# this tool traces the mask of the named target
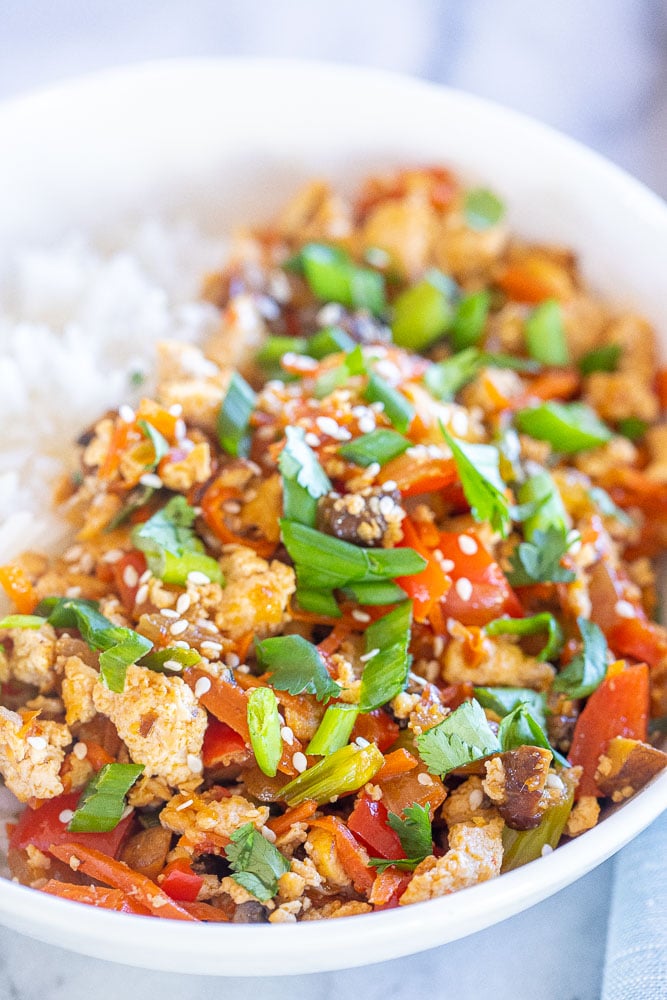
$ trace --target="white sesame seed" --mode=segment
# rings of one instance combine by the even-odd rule
[[[164,661],[163,666],[165,668],[176,672],[180,672],[183,668],[183,664],[176,660],[170,659]]]
[[[417,780],[421,785],[428,786],[432,785],[433,781],[430,775],[425,772],[422,772],[417,775]]]
[[[182,811],[184,810],[193,804],[193,799],[189,798],[175,807],[175,811]]]
[[[368,415],[361,417],[358,422],[359,431],[363,434],[372,433],[376,428],[376,422],[372,414],[368,414]]]
[[[393,498],[389,496],[383,496],[379,502],[379,513],[385,516],[389,514],[394,510],[395,506]]]
[[[73,748],[72,753],[78,760],[82,760],[86,758],[87,754],[87,744],[84,742],[77,742]]]
[[[283,741],[289,746],[293,745],[294,739],[294,735],[292,729],[288,726],[285,725],[281,727],[281,736]]]
[[[72,586],[67,588],[65,592],[66,597],[75,599],[80,597],[82,592],[80,586]]]
[[[308,765],[306,756],[301,751],[297,751],[292,758],[292,764],[295,769],[298,773],[302,773],[306,770]]]
[[[223,645],[219,642],[212,640],[203,640],[200,644],[201,649],[210,651],[215,652],[221,652],[223,649]]]
[[[175,620],[179,618],[178,614],[175,610],[168,608],[162,608],[160,611],[161,616],[166,618]]]
[[[182,404],[178,403],[174,403],[169,407],[168,411],[170,415],[177,418],[181,416],[183,411]]]
[[[42,750],[46,749],[47,745],[47,741],[44,737],[40,736],[30,736],[27,738],[27,742],[34,750]]]
[[[549,844],[544,844],[541,850],[541,856],[545,857],[553,852],[553,847]]]
[[[263,837],[270,843],[275,843],[277,838],[275,833],[267,826],[263,826],[260,831]]]
[[[282,359],[285,365],[291,365],[297,367],[302,370],[308,371],[317,369],[319,364],[317,360],[309,356],[298,354],[294,352],[286,352]]]
[[[207,677],[199,677],[195,684],[194,693],[197,698],[200,698],[208,692],[211,688],[211,680]]]
[[[618,600],[615,605],[615,612],[620,617],[630,619],[636,617],[637,612],[635,607],[627,600]]]
[[[126,819],[133,811],[134,807],[128,803],[123,810],[121,816],[121,820]]]
[[[370,479],[375,478],[379,474],[381,467],[378,462],[373,462],[365,469],[366,477]]]
[[[412,683],[418,686],[422,687],[426,687],[429,682],[424,678],[418,675],[413,672],[409,672],[409,677]]]
[[[379,375],[387,380],[392,385],[396,385],[400,379],[400,371],[395,363],[387,359],[382,359],[376,363],[376,370]]]
[[[354,619],[359,622],[363,623],[367,623],[371,621],[371,615],[359,609],[353,609],[351,614]]]
[[[367,262],[376,267],[382,268],[388,266],[391,259],[388,252],[378,247],[369,247],[364,254]]]
[[[144,584],[148,582],[151,578],[152,574],[150,569],[146,569],[139,578],[139,583]]]
[[[375,648],[364,654],[359,657],[360,662],[364,662],[364,663],[369,661],[377,655],[378,655],[380,651],[379,648]]]
[[[359,735],[355,740],[355,744],[360,748],[364,748],[370,745],[369,741]]]
[[[241,503],[237,500],[231,499],[224,502],[222,506],[225,511],[230,514],[239,514],[241,510]]]
[[[124,553],[121,549],[109,549],[101,558],[101,562],[112,564],[118,561],[123,557]]]
[[[439,560],[441,568],[445,573],[449,573],[453,571],[455,567],[455,563],[451,560],[443,557],[443,558]]]
[[[225,661],[227,666],[233,669],[239,666],[240,662],[240,659],[238,655],[234,653],[230,653],[226,655]]]
[[[477,553],[478,547],[476,540],[472,536],[465,534],[458,535],[458,544],[462,553],[466,555],[473,555]]]
[[[455,583],[455,589],[459,597],[464,601],[469,601],[473,592],[473,587],[471,581],[465,577],[460,577]]]
[[[177,441],[182,441],[187,435],[187,428],[185,423],[182,418],[177,418],[174,428],[174,435]]]
[[[436,635],[433,641],[433,653],[434,657],[439,658],[442,654],[444,650],[444,640],[442,636]]]
[[[142,604],[147,600],[148,594],[148,584],[141,584],[136,593],[135,598],[135,602],[138,606]]]
[[[382,490],[385,492],[392,492],[397,489],[397,485],[396,481],[392,480],[386,480],[382,486]]]
[[[60,812],[58,817],[60,822],[66,826],[72,819],[74,815],[73,811],[69,809],[65,809]]]
[[[217,634],[217,630],[214,624],[210,620],[202,618],[196,620],[196,624],[200,630],[204,631],[210,634]]]
[[[315,422],[322,433],[331,436],[336,437],[340,429],[339,425],[332,417],[324,416],[318,416]]]
[[[340,304],[331,302],[326,304],[320,309],[316,315],[316,322],[322,326],[329,326],[338,322],[343,314],[343,309]]]
[[[188,582],[194,585],[206,585],[211,583],[210,578],[203,572],[194,570],[188,573],[187,578]]]
[[[467,433],[469,425],[467,414],[462,410],[455,410],[452,414],[450,420],[450,425],[455,435],[462,436]]]
[[[196,774],[202,773],[203,769],[203,765],[202,761],[200,757],[194,754],[188,754],[186,759],[187,765],[190,771]]]
[[[318,447],[321,443],[320,438],[313,432],[310,431],[306,433],[305,438],[306,443],[311,447],[314,448]]]
[[[191,597],[186,593],[182,593],[177,600],[175,608],[177,613],[181,615],[185,614],[189,609],[191,604]]]
[[[184,640],[175,640],[172,644],[173,647],[188,650],[192,649],[191,648],[188,642]]]
[[[469,802],[471,809],[475,810],[479,809],[482,804],[483,798],[483,793],[481,789],[475,788],[470,792],[469,797]]]
[[[67,549],[63,557],[67,562],[75,562],[82,556],[84,551],[81,545],[76,544]]]
[[[135,567],[128,563],[123,570],[123,581],[126,586],[130,588],[133,588],[137,586],[139,577],[138,573]]]
[[[189,626],[189,621],[181,619],[174,622],[169,628],[170,634],[176,636],[183,634]]]
[[[565,788],[564,784],[561,778],[556,774],[552,772],[548,774],[547,778],[545,783],[547,787],[557,789],[561,791]]]
[[[161,478],[154,473],[145,473],[139,478],[139,483],[144,486],[156,489],[161,489],[163,485]]]
[[[122,404],[119,409],[118,413],[121,420],[126,423],[130,424],[135,421],[135,412],[130,406],[126,404]]]

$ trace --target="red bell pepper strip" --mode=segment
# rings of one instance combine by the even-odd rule
[[[133,610],[139,585],[138,580],[148,567],[143,552],[132,550],[121,557],[111,568],[116,590],[125,609],[130,612]],[[131,574],[125,572],[128,568],[136,574],[136,582],[128,583],[126,579],[130,579]]]
[[[202,757],[205,768],[210,768],[221,764],[225,765],[233,761],[240,761],[250,755],[242,736],[225,723],[220,721],[213,716],[209,716],[208,722],[203,741]]]
[[[394,482],[404,498],[438,491],[453,485],[458,481],[458,473],[454,459],[436,458],[428,458],[422,461],[417,460],[412,456],[406,454],[390,461],[382,469],[378,477],[381,483],[389,481]]]
[[[649,672],[647,664],[638,664],[607,677],[590,696],[576,723],[569,758],[571,764],[583,766],[583,774],[577,790],[577,796],[587,795],[602,796],[594,779],[600,756],[606,749],[609,740],[617,735],[646,742],[649,707]]]
[[[360,737],[376,744],[383,753],[393,745],[398,737],[400,730],[398,725],[384,709],[380,708],[368,713],[360,714],[355,722],[351,737],[353,741]]]
[[[373,904],[376,910],[390,909],[399,905],[400,898],[407,887],[412,877],[412,872],[400,870],[390,867],[377,875],[369,896],[369,902]]]
[[[397,582],[413,601],[413,614],[416,621],[425,622],[428,618],[433,605],[444,597],[452,587],[452,581],[444,572],[440,563],[433,553],[422,542],[419,534],[408,517],[402,522],[403,540],[405,545],[415,550],[427,561],[427,565],[419,574],[398,578]]]
[[[381,801],[374,801],[367,797],[362,795],[358,799],[353,810],[348,819],[348,827],[365,845],[374,857],[379,857],[387,859],[405,859],[405,854],[398,835],[388,824],[388,810]]]
[[[158,880],[163,891],[174,900],[188,902],[196,901],[199,891],[204,883],[204,879],[194,871],[186,859],[176,859],[167,865]]]
[[[617,656],[628,656],[640,661],[646,662],[653,667],[657,666],[667,655],[667,631],[661,626],[655,623],[637,618],[626,618],[618,621],[608,632],[609,645]]]
[[[66,829],[69,818],[61,820],[61,814],[65,817],[76,810],[81,792],[67,794],[45,801],[36,809],[25,808],[12,832],[9,845],[11,849],[23,850],[31,845],[44,852],[48,851],[51,845],[71,842],[74,835]],[[103,833],[80,833],[75,836],[81,843],[109,856],[116,857],[133,821],[133,815],[131,814],[117,824],[114,830]]]
[[[520,602],[500,567],[472,531],[460,533],[441,533],[439,545],[446,571],[455,583],[441,601],[441,607],[444,615],[455,619],[465,625],[483,625],[505,614],[514,617],[523,617],[524,612]],[[464,589],[456,585],[463,578],[472,584],[472,592],[468,598]]]

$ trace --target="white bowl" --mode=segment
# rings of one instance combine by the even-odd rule
[[[319,173],[347,186],[371,170],[401,164],[445,163],[496,188],[508,203],[510,224],[523,235],[576,248],[588,280],[602,293],[636,307],[656,323],[667,348],[667,284],[663,279],[667,248],[667,206],[637,182],[587,149],[539,124],[468,95],[390,74],[315,64],[262,61],[181,61],[154,64],[92,76],[0,107],[0,251],[18,242],[48,242],[74,227],[103,234],[122,220],[153,210],[163,216],[188,209],[198,221],[225,231],[232,224],[264,218],[304,180]],[[432,902],[349,919],[281,926],[191,925],[115,914],[80,906],[0,880],[0,922],[46,942],[102,958],[157,969],[233,976],[314,972],[367,964],[423,950],[464,936],[517,913],[571,883],[613,854],[658,816],[667,803],[667,773],[663,775],[589,833],[528,866],[481,885]]]

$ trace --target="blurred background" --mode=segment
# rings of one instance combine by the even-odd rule
[[[0,0],[0,99],[86,72],[141,60],[185,56],[273,56],[331,60],[397,70],[465,89],[535,116],[592,146],[667,196],[667,8],[663,0],[347,0],[160,0]]]

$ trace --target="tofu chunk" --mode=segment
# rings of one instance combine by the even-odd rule
[[[5,638],[12,643],[7,654],[7,665],[11,676],[24,683],[35,685],[43,692],[52,688],[55,681],[56,635],[52,625],[44,624],[38,630],[22,628],[9,629],[0,634],[0,639]]]
[[[269,818],[269,809],[265,806],[256,806],[240,795],[234,795],[218,800],[207,793],[201,795],[180,793],[174,796],[163,809],[159,817],[162,826],[186,838],[193,844],[206,835],[211,833],[227,838],[244,824],[251,823],[259,831]]]
[[[250,632],[261,636],[275,631],[286,619],[289,599],[295,590],[296,583],[293,569],[276,560],[270,563],[256,555],[252,549],[239,546],[221,559],[221,566],[226,583],[215,619],[218,628],[222,634],[234,638],[238,638]]]
[[[501,640],[484,639],[483,658],[478,664],[471,664],[466,657],[466,643],[456,636],[445,650],[443,668],[443,677],[450,684],[470,682],[478,686],[507,686],[532,688],[539,691],[549,689],[555,673],[554,668],[549,665],[523,653],[520,647],[509,642]]]
[[[66,723],[71,726],[77,723],[83,723],[91,721],[96,714],[96,710],[93,698],[93,691],[99,679],[99,675],[97,671],[83,662],[78,656],[70,656],[65,660],[63,670],[64,674],[61,687],[62,697],[66,712]]]
[[[48,799],[60,795],[64,790],[59,774],[64,758],[64,748],[73,742],[68,726],[51,721],[34,720],[27,727],[20,715],[0,706],[0,771],[7,786],[20,801],[24,802],[31,798]]]

